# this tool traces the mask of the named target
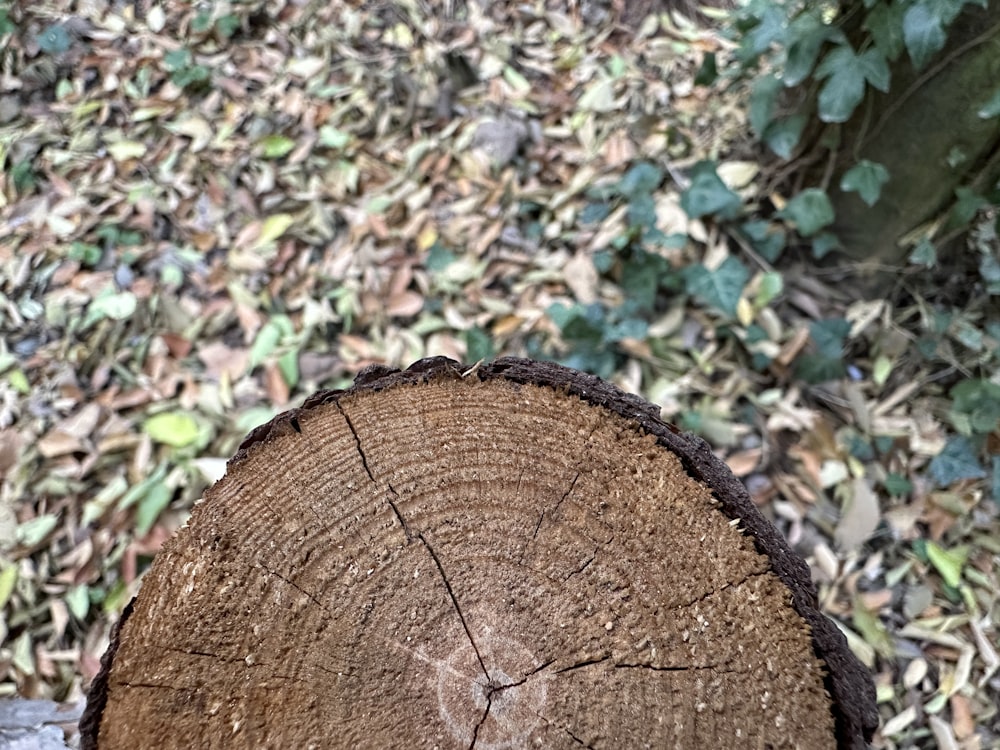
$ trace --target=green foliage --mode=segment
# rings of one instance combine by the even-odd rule
[[[779,224],[761,220],[751,220],[740,225],[740,231],[756,252],[770,262],[775,262],[785,248],[787,239],[785,229]]]
[[[717,268],[712,271],[699,263],[685,269],[684,276],[687,291],[701,303],[721,311],[730,317],[736,317],[736,307],[749,276],[749,272],[743,263],[737,258],[730,256]]]
[[[945,48],[951,24],[969,2],[986,8],[986,0],[864,0],[847,8],[841,4],[775,3],[770,0],[747,0],[736,12],[733,28],[737,43],[738,72],[724,71],[749,83],[749,123],[756,137],[781,159],[790,160],[798,153],[804,133],[810,133],[810,146],[836,148],[838,130],[809,128],[809,124],[826,123],[836,125],[858,116],[858,107],[871,90],[889,92],[893,83],[890,65],[901,61],[921,71]],[[779,216],[794,225],[800,235],[812,239],[813,255],[818,258],[839,246],[834,236],[820,233],[836,219],[825,187],[807,186],[791,198]],[[864,159],[842,176],[838,189],[856,193],[869,207],[881,200],[891,176],[884,166]],[[692,217],[715,213],[723,203],[720,184],[704,176],[684,206]],[[967,224],[983,204],[983,197],[961,187],[957,204],[945,232]],[[1000,91],[984,92],[978,112],[981,118],[1000,117]],[[932,247],[922,243],[911,261],[931,267],[936,263]]]
[[[875,47],[859,55],[846,43],[829,52],[817,68],[815,74],[818,80],[827,79],[818,95],[818,113],[821,121],[834,123],[847,121],[864,97],[866,83],[882,91],[889,91],[890,71],[885,58]]]
[[[26,159],[15,164],[11,167],[10,174],[15,189],[20,193],[26,193],[32,191],[37,185],[37,176],[30,159]]]
[[[102,248],[96,245],[78,241],[74,241],[71,245],[67,253],[67,258],[75,261],[86,267],[92,267],[98,264],[103,254]]]
[[[424,266],[428,271],[435,272],[442,271],[457,260],[457,255],[447,249],[437,241],[429,248],[427,257],[424,262]]]
[[[763,137],[765,143],[776,155],[786,160],[791,159],[794,150],[800,141],[802,133],[808,121],[807,117],[802,114],[797,114],[775,120],[769,123],[764,130]]]
[[[68,51],[71,45],[71,40],[69,35],[65,28],[60,24],[52,24],[36,36],[36,42],[42,52],[51,55],[60,55]]]
[[[241,20],[236,14],[226,13],[216,17],[212,10],[205,9],[199,12],[192,21],[191,30],[197,34],[202,34],[215,32],[220,39],[227,40],[238,30],[241,24]]]
[[[949,391],[952,402],[949,418],[957,431],[963,435],[988,434],[1000,427],[1000,385],[980,378],[961,381]]]
[[[1000,89],[997,89],[978,111],[978,116],[983,119],[989,119],[995,117],[1000,116]]]
[[[142,233],[136,230],[132,230],[124,229],[117,225],[109,224],[105,224],[97,229],[96,236],[105,242],[105,246],[109,248],[124,247],[132,247],[140,245],[144,240]]]
[[[211,74],[210,69],[203,65],[195,64],[191,51],[185,48],[181,48],[165,54],[163,60],[164,66],[171,74],[171,81],[180,88],[197,89],[201,88],[210,80]]]
[[[857,192],[863,201],[870,206],[874,205],[880,196],[882,187],[889,179],[889,172],[883,165],[863,159],[843,175],[840,185],[841,190],[848,192]]]
[[[602,222],[616,207],[624,204],[627,210],[628,230],[611,244],[620,250],[633,246],[652,244],[667,246],[672,240],[656,227],[657,221],[654,193],[663,181],[664,175],[662,168],[648,162],[640,162],[629,169],[617,183],[592,189],[587,192],[592,201],[585,206],[579,217],[580,222],[585,225]]]
[[[561,364],[608,378],[614,371],[622,358],[613,345],[624,339],[644,339],[649,325],[644,320],[633,317],[625,317],[621,308],[609,309],[598,303],[565,305],[561,303],[555,303],[548,310],[549,317],[559,327],[564,341],[571,345],[571,352],[560,360]]]
[[[810,324],[810,335],[816,349],[815,353],[800,354],[795,360],[794,369],[796,376],[809,383],[815,384],[843,377],[846,371],[846,365],[843,359],[843,351],[850,328],[850,323],[841,317],[816,321]]]
[[[137,307],[137,299],[133,293],[126,291],[116,292],[112,289],[108,288],[93,298],[87,307],[87,313],[83,322],[83,327],[88,328],[98,321],[107,319],[120,321],[128,319],[135,314]]]
[[[969,479],[981,479],[987,476],[986,472],[978,460],[977,452],[968,438],[961,436],[954,436],[949,438],[943,450],[930,461],[930,473],[938,486],[947,486],[957,481]]]
[[[902,27],[904,42],[911,59],[918,70],[924,67],[931,57],[945,46],[946,36],[941,16],[933,11],[928,3],[917,3],[907,8],[904,14]]]
[[[489,333],[478,327],[473,327],[464,332],[464,336],[466,347],[466,360],[471,363],[484,359],[488,360],[496,357],[496,350],[493,338]]]
[[[10,18],[8,8],[4,5],[0,5],[0,36],[4,36],[13,33],[17,30],[17,26],[15,24]]]
[[[778,214],[791,221],[800,235],[807,237],[815,235],[823,228],[833,223],[835,217],[834,210],[829,198],[823,190],[816,188],[810,188],[803,191],[790,200],[786,206]]]
[[[272,134],[264,137],[258,141],[257,145],[262,156],[267,159],[279,159],[289,154],[294,148],[296,144],[295,140],[279,134]]]
[[[910,263],[928,268],[933,268],[937,263],[937,256],[936,249],[932,241],[928,237],[924,237],[915,246],[909,257]]]
[[[682,193],[680,203],[682,208],[689,217],[696,218],[713,215],[721,219],[731,219],[737,215],[741,206],[741,198],[726,186],[716,172],[716,164],[711,161],[701,161],[691,169],[691,185]]]

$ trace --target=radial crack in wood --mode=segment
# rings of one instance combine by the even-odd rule
[[[877,723],[872,682],[835,625],[819,612],[807,567],[752,505],[744,489],[704,443],[659,420],[657,408],[595,378],[554,365],[507,358],[472,368],[436,357],[403,370],[367,368],[348,391],[322,392],[249,434],[226,472],[156,559],[136,600],[124,612],[93,686],[81,726],[82,748],[251,748],[508,748],[753,747],[864,748]]]

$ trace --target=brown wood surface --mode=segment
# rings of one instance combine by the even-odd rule
[[[657,420],[655,408],[596,379],[549,364],[507,359],[471,371],[437,358],[400,372],[378,367],[364,372],[350,391],[320,393],[251,434],[186,526],[157,557],[104,660],[82,725],[83,747],[419,748],[864,747],[876,723],[872,683],[832,623],[818,613],[806,566],[753,507],[744,490],[704,444]]]

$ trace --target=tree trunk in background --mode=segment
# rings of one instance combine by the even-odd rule
[[[835,173],[828,190],[836,211],[835,231],[844,243],[844,253],[854,260],[894,265],[903,263],[912,248],[899,245],[900,240],[920,226],[946,214],[955,200],[955,188],[965,186],[988,191],[1000,177],[1000,118],[982,119],[977,114],[1000,84],[1000,1],[991,0],[987,9],[968,5],[949,30],[947,47],[921,71],[917,73],[905,51],[893,66],[891,90],[886,95],[869,87],[867,99],[843,128]],[[869,208],[855,192],[845,193],[839,189],[840,176],[862,158],[885,165],[891,177],[877,203]],[[965,157],[955,164],[954,156]]]
[[[82,722],[83,748],[264,748],[683,747],[864,748],[877,723],[874,688],[835,625],[819,612],[808,568],[755,508],[743,487],[699,438],[681,435],[657,418],[658,409],[597,379],[556,365],[507,358],[476,369],[435,357],[402,372],[382,367],[364,371],[349,391],[322,392],[251,433],[184,529],[160,552],[112,639]]]

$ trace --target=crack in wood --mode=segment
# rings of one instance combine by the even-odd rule
[[[372,483],[379,486],[368,463],[367,457],[363,449],[360,437],[352,421],[338,400],[335,404],[343,417],[347,426],[354,437],[356,448],[366,473]],[[414,539],[414,535],[396,503],[391,497],[386,497],[387,502],[401,525],[408,543]],[[399,495],[390,483],[385,482],[389,493],[398,500]]]
[[[493,695],[493,691],[491,690],[486,697],[487,704],[483,713],[473,730],[472,740],[469,746],[469,750],[474,750],[480,729],[485,722],[489,714],[490,709],[492,705]]]
[[[587,748],[587,750],[596,750],[593,745],[586,742],[574,734],[568,727],[552,721],[540,713],[535,711],[535,715],[544,722],[547,726],[552,727],[569,735],[572,740],[582,747]]]
[[[426,548],[437,568],[445,585],[446,589],[479,663],[487,680],[490,680],[490,676],[473,636],[458,602],[455,594],[441,562],[433,548],[422,533],[418,533],[417,536]]]
[[[563,583],[567,582],[574,577],[584,572],[595,560],[599,547],[597,547],[591,556],[584,561],[582,565],[565,576],[562,581]]]
[[[494,685],[491,689],[490,694],[491,696],[504,691],[524,685],[530,679],[545,669],[556,661],[554,658],[537,667],[523,676],[520,680],[506,684]]]
[[[739,674],[739,670],[727,669],[720,669],[725,665],[715,664],[699,665],[661,666],[639,663],[616,663],[613,668],[632,669],[648,669],[652,671],[665,672],[675,672],[698,671],[709,670],[716,671],[720,674]]]
[[[331,616],[333,615],[329,608],[325,605],[313,594],[258,560],[257,564],[261,569],[292,587],[307,597],[324,611]]]
[[[565,667],[556,671],[557,675],[574,670],[603,663],[611,658],[610,655],[606,655],[599,658],[587,660],[582,662]]]
[[[686,609],[705,601],[710,597],[723,592],[728,589],[741,586],[752,579],[765,575],[771,572],[770,567],[762,571],[751,572],[739,580],[735,581],[730,581],[719,587],[708,591],[701,595],[687,602],[681,604],[675,605],[674,609]]]

